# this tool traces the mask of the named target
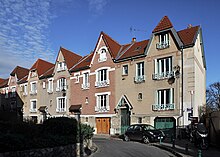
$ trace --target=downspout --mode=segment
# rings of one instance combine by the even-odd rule
[[[180,118],[182,118],[182,117],[185,118],[183,116],[183,47],[182,45],[180,50],[181,52],[181,112],[179,117],[177,118],[178,128],[181,126],[179,126],[180,124]],[[184,124],[184,120],[183,118],[183,124]]]

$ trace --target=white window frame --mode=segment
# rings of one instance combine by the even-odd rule
[[[96,99],[96,103],[95,110],[97,112],[106,112],[110,111],[110,98],[111,92],[104,92],[102,93],[96,93],[95,95]],[[104,101],[106,101],[105,104],[107,105],[103,106],[104,102]],[[105,100],[104,98],[105,96]]]
[[[99,56],[98,62],[103,62],[107,60],[107,48],[108,47],[104,46],[100,48],[98,52]]]
[[[23,96],[27,96],[28,94],[28,84],[26,82],[23,86]]]
[[[128,75],[128,65],[123,65],[122,68],[122,75]],[[127,69],[126,70],[126,68],[127,68]]]
[[[32,81],[34,82],[30,82],[31,87],[30,94],[33,95],[37,94],[37,81]],[[33,89],[33,84],[36,84],[36,89]]]
[[[64,97],[57,97],[57,103],[56,112],[66,112],[67,104],[67,100],[66,96]]]
[[[80,72],[76,72],[78,73],[74,73],[74,76],[76,80],[75,83],[79,83],[79,80]]]
[[[169,34],[167,33],[163,34],[159,34],[158,39],[159,37],[159,41],[156,46],[157,49],[163,49],[168,48],[170,44],[169,39]]]
[[[65,62],[58,62],[57,65],[57,72],[63,71],[67,69],[66,64]]]
[[[30,102],[30,112],[37,112],[37,103],[37,99],[31,99]],[[35,106],[36,104],[35,108],[34,108],[33,104],[34,106],[33,102],[35,102],[36,103]]]
[[[163,58],[155,59],[154,62],[154,70],[153,79],[155,80],[166,79],[172,77],[174,74],[172,67],[173,65],[172,66],[173,62],[172,64],[173,60],[172,62],[172,56]]]
[[[5,90],[5,98],[8,98],[9,96],[9,87],[6,87]]]
[[[67,90],[67,79],[63,77],[61,79],[60,77],[57,81],[57,86],[56,91],[59,92],[63,90]]]
[[[11,97],[16,97],[16,86],[12,86],[10,87],[11,89]]]
[[[145,70],[144,65],[144,61],[136,63],[136,75],[134,79],[135,83],[140,83],[145,81],[145,74],[144,76]]]
[[[90,85],[89,80],[90,72],[88,71],[86,71],[82,73],[83,75],[83,84],[81,86],[82,89],[89,89]]]
[[[161,89],[156,91],[156,104],[153,105],[153,110],[171,110],[175,109],[174,100],[174,88],[171,88],[167,89]],[[167,98],[167,94],[169,94],[169,97],[167,101]],[[162,101],[163,99],[163,103]]]
[[[49,79],[48,80],[48,85],[47,92],[49,93],[53,93],[53,80],[55,79],[51,78]]]
[[[95,71],[96,75],[96,79],[95,86],[98,88],[102,87],[106,87],[110,85],[109,74],[110,67],[103,67],[101,68],[100,68],[96,70]],[[106,71],[106,75],[105,78],[107,79],[102,78],[104,77],[103,74],[101,74],[105,69]]]

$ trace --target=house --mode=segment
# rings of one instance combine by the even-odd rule
[[[2,80],[1,81],[1,86],[0,84],[1,90],[1,109],[0,107],[2,117],[3,117],[9,120],[22,119],[22,112],[23,102],[18,93],[19,92],[18,88],[19,88],[18,82],[21,80],[28,74],[29,71],[30,70],[25,68],[18,66],[10,73],[10,77],[8,79]]]
[[[205,106],[206,80],[206,66],[204,53],[201,26],[196,26],[194,27],[190,26],[185,29],[178,31],[175,30],[171,22],[167,16],[164,16],[152,32],[151,38],[149,40],[137,42],[135,39],[132,43],[124,46],[126,50],[122,50],[115,62],[117,63],[116,70],[116,100],[118,101],[116,107],[118,116],[121,117],[120,122],[120,129],[119,133],[123,133],[127,125],[135,123],[147,123],[161,129],[167,129],[175,133],[176,126],[183,127],[189,124],[192,117],[200,117],[201,112],[201,108]]]

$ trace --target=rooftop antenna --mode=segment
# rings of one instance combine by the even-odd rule
[[[135,32],[146,32],[148,31],[144,30],[133,28],[131,25],[130,30],[130,31],[133,37],[135,37]]]

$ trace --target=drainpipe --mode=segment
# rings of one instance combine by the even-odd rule
[[[183,47],[182,45],[180,50],[181,52],[181,75],[182,73],[181,78],[181,84],[182,82],[181,87],[181,113],[179,117],[177,119],[178,127],[179,129],[180,121],[179,123],[180,118],[182,118],[183,117],[184,119],[183,113]],[[183,123],[184,125],[184,120],[183,118]]]

